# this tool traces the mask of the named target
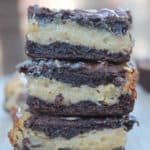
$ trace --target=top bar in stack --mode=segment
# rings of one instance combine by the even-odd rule
[[[120,63],[127,62],[130,58],[130,54],[132,49],[133,43],[129,30],[131,26],[132,22],[132,18],[129,11],[127,11],[120,9],[112,10],[108,9],[94,10],[62,10],[58,11],[40,7],[36,6],[31,6],[28,10],[29,30],[27,36],[26,50],[26,54],[34,60],[58,59],[69,60],[75,60],[106,61],[114,63]]]

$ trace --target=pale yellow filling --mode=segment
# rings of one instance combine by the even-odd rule
[[[29,21],[29,25],[28,32],[27,36],[29,40],[40,43],[41,44],[48,44],[52,43],[56,41],[66,42],[75,45],[81,45],[86,46],[91,48],[102,49],[106,49],[112,52],[125,51],[123,50],[130,51],[133,45],[133,42],[129,33],[123,36],[117,36],[108,31],[95,29],[83,27],[77,24],[78,23],[69,22],[64,24],[60,23],[57,24],[53,23],[42,26],[39,26],[36,21],[36,20],[33,19]]]
[[[62,103],[67,105],[80,102],[89,100],[100,105],[99,101],[100,102],[103,102],[107,104],[113,104],[118,102],[119,101],[118,97],[122,94],[126,92],[126,91],[123,90],[123,87],[116,87],[116,86],[112,84],[104,85],[100,85],[95,88],[90,87],[86,85],[83,85],[79,87],[73,87],[69,84],[64,83],[57,81],[53,79],[51,80],[47,78],[42,77],[36,78],[31,77],[27,77],[28,81],[28,91],[30,95],[37,97],[41,99],[49,102],[54,103],[56,96],[60,94],[61,93],[64,98],[62,102]]]
[[[81,134],[72,138],[68,140],[65,139],[60,137],[61,138],[49,139],[48,137],[42,136],[44,135],[30,130],[29,130],[25,133],[25,137],[29,137],[31,143],[36,144],[41,144],[42,146],[38,148],[31,148],[31,150],[59,150],[59,148],[69,148],[72,150],[111,150],[115,148],[123,147],[125,146],[126,138],[126,133],[123,128],[118,128],[120,129],[105,129],[101,131],[92,131],[88,133]]]

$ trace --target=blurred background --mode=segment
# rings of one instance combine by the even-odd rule
[[[25,36],[27,28],[27,8],[28,6],[36,3],[42,6],[46,6],[52,8],[67,8],[71,9],[78,8],[90,9],[94,8],[99,9],[102,7],[106,7],[113,8],[118,7],[129,8],[132,12],[134,21],[133,26],[133,34],[135,39],[135,43],[134,52],[133,56],[137,58],[141,58],[150,56],[150,53],[148,47],[150,47],[150,30],[149,26],[150,22],[150,16],[149,18],[150,13],[149,8],[150,4],[149,0],[113,0],[104,0],[106,1],[98,0],[12,0],[14,1],[6,0],[0,0],[0,77],[11,73],[14,72],[16,64],[26,59],[26,57],[24,53],[24,44]]]
[[[24,52],[25,37],[27,30],[27,9],[29,5],[38,4],[42,6],[59,9],[61,8],[70,9],[78,8],[89,9],[99,9],[103,7],[113,8],[120,7],[131,9],[133,17],[133,30],[132,30],[135,41],[135,46],[133,52],[133,58],[138,61],[140,65],[139,69],[140,73],[140,82],[146,90],[144,90],[139,85],[139,83],[137,87],[138,97],[133,114],[140,120],[140,127],[136,128],[129,133],[127,145],[127,150],[149,150],[149,145],[150,134],[149,130],[150,124],[149,118],[150,114],[150,49],[149,51],[150,43],[150,13],[149,9],[150,5],[150,0],[0,0],[0,107],[4,108],[11,113],[12,119],[16,111],[16,108],[12,106],[24,104],[26,99],[25,95],[26,94],[22,93],[20,98],[19,91],[24,92],[24,85],[23,78],[19,75],[15,75],[14,78],[10,78],[10,76],[15,70],[15,66],[20,62],[26,59]],[[1,149],[10,150],[12,149],[7,137],[8,132],[12,126],[12,120],[10,116],[3,110],[5,109],[0,108],[0,137]],[[6,85],[7,79],[11,81]],[[11,97],[7,97],[8,94]],[[20,90],[15,90],[19,88]],[[144,63],[141,61],[144,60]]]

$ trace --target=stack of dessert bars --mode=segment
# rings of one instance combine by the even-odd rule
[[[136,97],[136,70],[131,62],[129,62],[133,45],[133,41],[130,32],[132,22],[132,18],[129,11],[121,9],[109,10],[111,9],[91,10],[53,10],[37,6],[30,6],[28,10],[28,20],[29,24],[26,45],[26,54],[31,59],[23,63],[18,66],[20,72],[25,74],[28,81],[27,87],[28,91],[27,103],[28,108],[22,112],[17,112],[17,117],[14,123],[14,127],[9,134],[10,141],[16,150],[124,150],[126,141],[127,132],[131,129],[136,121],[135,118],[129,115],[133,108]]]

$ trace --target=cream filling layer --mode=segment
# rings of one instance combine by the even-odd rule
[[[123,87],[116,87],[116,86],[112,84],[104,85],[100,85],[95,88],[90,87],[86,85],[83,85],[79,87],[73,87],[69,84],[64,83],[57,81],[53,79],[51,80],[47,78],[41,77],[36,78],[27,76],[28,82],[28,93],[33,96],[37,97],[43,100],[47,101],[51,103],[54,103],[57,95],[62,94],[62,95],[64,98],[62,102],[62,104],[66,105],[73,104],[83,101],[85,101],[89,100],[99,105],[100,105],[100,102],[107,103],[105,104],[111,105],[116,103],[119,101],[118,97],[123,94],[127,92],[128,91],[124,91]]]
[[[60,23],[56,24],[56,23],[47,24],[39,26],[35,19],[31,19],[29,22],[29,24],[27,38],[32,41],[36,42],[40,44],[49,44],[58,41],[62,42],[66,42],[75,45],[82,45],[87,47],[94,48],[99,50],[102,49],[106,49],[112,52],[124,51],[130,51],[133,45],[133,42],[131,38],[130,33],[125,34],[127,35],[121,36],[117,36],[108,31],[95,29],[83,27],[77,24],[77,23],[70,22],[64,23],[66,24]]]
[[[126,138],[127,132],[122,128],[116,128],[118,129],[114,129],[94,130],[87,133],[81,134],[78,135],[70,139],[69,140],[62,137],[51,139],[42,133],[35,131],[30,130],[32,129],[23,129],[21,133],[20,131],[14,133],[17,135],[13,135],[18,137],[18,141],[17,141],[20,148],[24,146],[22,146],[22,141],[24,138],[28,138],[30,141],[30,142],[29,146],[30,150],[58,150],[62,148],[69,148],[72,150],[110,150],[121,147],[124,147],[126,142]]]

